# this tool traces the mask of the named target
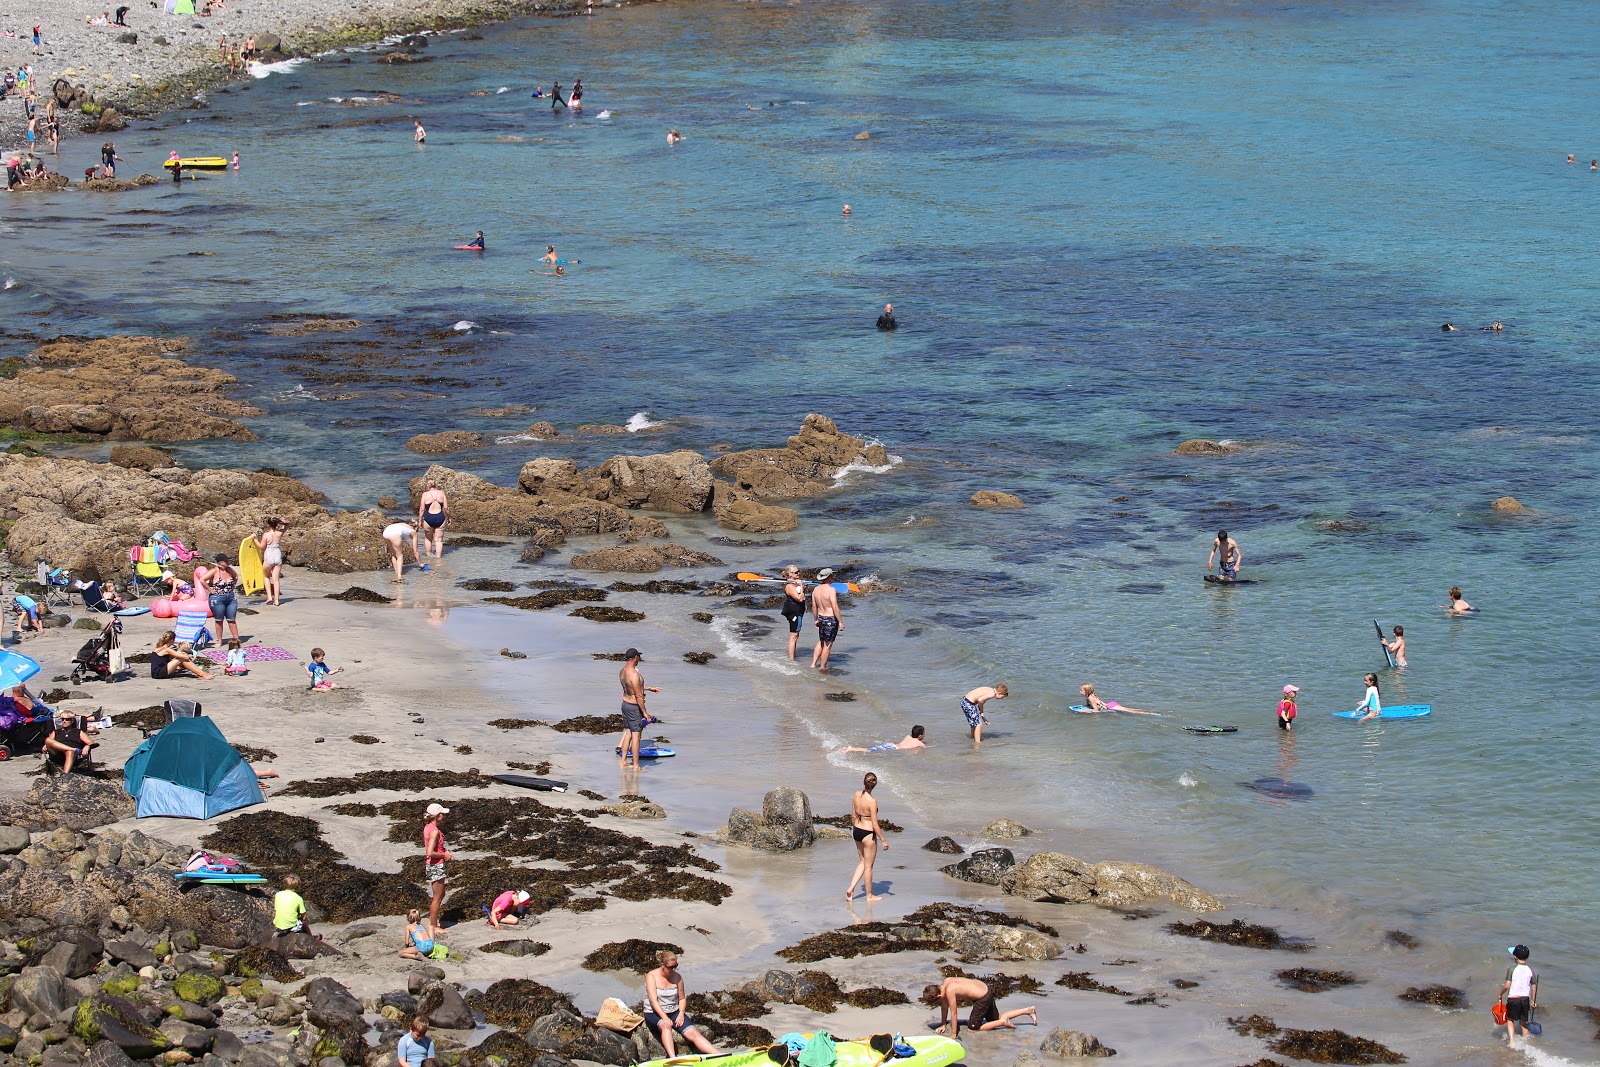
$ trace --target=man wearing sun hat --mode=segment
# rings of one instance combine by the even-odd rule
[[[1299,691],[1299,687],[1292,685],[1284,685],[1283,690],[1283,695],[1277,710],[1277,722],[1279,729],[1292,731],[1292,723],[1297,714],[1296,695]]]
[[[819,670],[826,670],[834,641],[843,627],[838,595],[829,580],[834,572],[828,567],[818,571],[817,582],[812,591],[812,610],[818,633],[818,640],[813,650],[812,667]]]

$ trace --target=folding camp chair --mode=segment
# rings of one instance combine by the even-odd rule
[[[71,604],[70,589],[70,574],[65,568],[57,567],[52,568],[47,562],[41,559],[37,562],[36,573],[37,581],[44,591],[44,601],[47,606],[67,607]]]
[[[133,547],[130,551],[131,568],[130,577],[131,593],[136,596],[144,592],[162,592],[168,590],[162,567],[157,560],[156,550],[148,545]]]

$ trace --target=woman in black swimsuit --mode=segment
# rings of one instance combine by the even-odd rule
[[[174,678],[186,673],[200,679],[209,679],[213,676],[201,669],[185,648],[178,647],[175,631],[167,631],[158,640],[151,656],[151,677],[158,680]]]
[[[882,898],[872,893],[872,874],[878,843],[887,851],[888,842],[879,825],[877,800],[871,794],[879,780],[874,773],[867,773],[863,780],[863,788],[852,797],[851,822],[852,834],[860,857],[846,895],[847,901],[852,900],[858,883],[863,883],[867,901],[875,901]]]
[[[797,566],[792,564],[784,569],[784,603],[782,607],[782,614],[789,624],[788,657],[793,662],[796,658],[798,637],[806,606],[806,591]]]

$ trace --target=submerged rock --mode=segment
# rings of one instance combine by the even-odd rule
[[[1491,509],[1497,512],[1507,514],[1519,514],[1526,513],[1529,509],[1514,497],[1507,495],[1495,499],[1490,505]]]
[[[992,839],[1013,839],[1031,835],[1032,831],[1018,822],[1008,819],[999,819],[988,823],[980,832],[980,836]]]
[[[972,506],[985,509],[1019,509],[1027,507],[1025,503],[1020,497],[1013,494],[1001,491],[991,490],[979,490],[971,495],[969,502]]]
[[[976,849],[968,858],[942,868],[942,873],[959,880],[980,884],[996,886],[1002,885],[1002,880],[1016,865],[1015,857],[1011,850],[1003,848]]]
[[[414,435],[406,443],[406,448],[411,451],[423,454],[441,454],[481,447],[484,443],[483,435],[475,431],[459,430],[451,430],[435,433],[426,433]]]
[[[1196,456],[1219,456],[1232,454],[1240,449],[1236,446],[1206,439],[1191,439],[1183,442],[1174,450],[1174,454]]]

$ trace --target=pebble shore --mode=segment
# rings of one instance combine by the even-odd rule
[[[114,107],[121,116],[146,117],[174,107],[215,86],[252,77],[246,70],[230,76],[218,46],[223,34],[235,45],[248,35],[280,37],[283,58],[366,44],[407,33],[448,30],[536,14],[560,14],[579,10],[573,0],[431,0],[422,4],[390,0],[363,0],[334,9],[312,0],[233,0],[209,17],[167,14],[152,0],[131,1],[125,26],[92,26],[86,21],[121,7],[121,0],[63,0],[42,14],[37,4],[14,0],[0,0],[0,30],[16,33],[16,39],[0,37],[0,69],[17,70],[32,63],[42,127],[45,100],[59,78],[85,88],[97,104]],[[26,148],[26,126],[20,94],[0,102],[0,148],[9,153]],[[99,132],[98,117],[62,108],[63,135]],[[38,54],[33,49],[30,30],[38,23],[44,40]],[[48,144],[41,135],[40,147],[48,160]],[[616,0],[594,6],[620,6]]]

